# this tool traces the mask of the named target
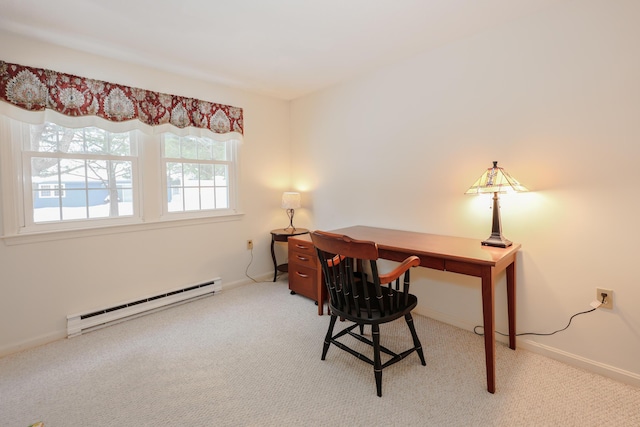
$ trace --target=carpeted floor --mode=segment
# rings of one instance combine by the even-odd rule
[[[45,427],[104,426],[537,426],[640,426],[640,390],[523,350],[512,351],[499,342],[496,351],[496,395],[486,392],[483,339],[469,332],[420,316],[413,316],[428,360],[426,368],[420,365],[417,354],[383,371],[383,398],[377,398],[372,367],[332,346],[325,362],[319,359],[329,317],[316,315],[316,305],[302,296],[290,295],[285,281],[252,284],[223,291],[222,293],[74,338],[60,341],[0,359],[0,427],[25,427],[42,420]],[[382,344],[396,350],[412,344],[403,320],[382,327]]]

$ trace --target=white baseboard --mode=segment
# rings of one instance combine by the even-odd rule
[[[66,330],[62,329],[63,330],[56,331],[33,338],[16,343],[9,344],[0,348],[0,357],[6,356],[26,350],[44,345],[61,339],[66,338]]]
[[[16,343],[10,343],[4,346],[0,347],[0,357],[4,357],[16,353],[50,343],[67,337],[66,330],[58,330]],[[273,272],[269,272],[253,277],[253,280],[250,278],[246,278],[230,283],[224,283],[221,290],[216,290],[216,292],[222,292],[236,287],[253,283],[254,280],[259,281],[269,281],[273,280]]]
[[[542,344],[533,341],[517,338],[517,344],[518,348],[522,348],[533,352],[584,370],[621,382],[638,387],[640,387],[640,375],[632,372],[628,371],[609,365],[595,361]]]
[[[233,282],[225,283],[223,286],[223,291],[226,290],[233,289],[233,288],[257,282],[271,282],[273,279],[273,272],[268,272],[270,273],[265,273],[257,275],[252,276],[249,278],[244,278]],[[282,280],[286,280],[286,275],[283,279],[283,276],[279,274],[278,281]]]
[[[529,340],[518,337],[516,343],[518,348],[524,349],[584,370],[624,383],[640,388],[640,374],[628,371],[609,365],[595,361],[552,347]],[[470,324],[456,317],[431,309],[415,310],[419,314],[465,330],[472,331],[476,325]],[[497,335],[496,340],[501,342],[508,343],[508,337]]]

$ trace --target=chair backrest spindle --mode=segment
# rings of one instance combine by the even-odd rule
[[[365,312],[368,319],[372,318],[375,313],[386,314],[392,314],[401,310],[408,303],[409,271],[405,271],[401,290],[400,277],[395,277],[381,284],[377,263],[378,253],[376,242],[355,240],[348,237],[325,232],[313,232],[312,238],[320,260],[328,291],[332,303],[339,311],[348,312],[360,316]],[[364,264],[368,266],[371,277],[363,270]]]

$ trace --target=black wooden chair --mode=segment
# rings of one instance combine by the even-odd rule
[[[426,364],[421,344],[416,332],[411,313],[417,304],[417,297],[409,293],[410,278],[409,269],[420,264],[418,256],[410,256],[389,273],[379,275],[377,266],[378,250],[376,243],[369,241],[359,241],[343,235],[319,231],[311,233],[312,242],[316,248],[322,268],[324,281],[329,294],[330,322],[323,346],[322,359],[324,361],[331,343],[373,366],[378,397],[382,395],[382,370],[387,367],[403,359],[413,352],[417,352],[423,366]],[[400,353],[393,352],[380,344],[380,325],[401,318],[405,318],[413,340],[413,347]],[[337,340],[347,334],[373,347],[373,360],[348,346]],[[334,335],[333,331],[338,317],[355,323]],[[372,341],[364,336],[364,325],[371,325]],[[391,356],[384,364],[381,359],[381,352]],[[400,286],[400,278],[404,274],[402,290]],[[360,334],[352,331],[360,327]]]

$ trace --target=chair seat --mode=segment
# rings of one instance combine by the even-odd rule
[[[407,306],[398,307],[398,310],[393,313],[383,313],[377,309],[372,309],[370,318],[365,311],[361,311],[359,316],[356,309],[353,307],[349,310],[343,310],[335,306],[329,302],[329,307],[330,313],[334,313],[338,316],[353,322],[367,324],[367,325],[375,323],[377,324],[381,324],[390,322],[405,316],[406,314],[411,312],[417,305],[418,300],[416,296],[410,293],[408,296]]]

